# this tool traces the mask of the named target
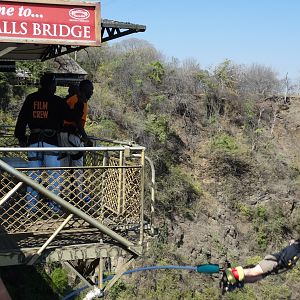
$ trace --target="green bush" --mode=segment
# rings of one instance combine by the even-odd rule
[[[266,249],[268,245],[268,237],[265,231],[266,230],[259,229],[256,235],[256,241],[259,247],[262,251],[266,250]]]
[[[215,136],[211,144],[211,150],[214,151],[218,150],[220,151],[229,152],[233,152],[239,149],[236,141],[234,137],[227,135],[229,134],[223,133],[222,134]]]
[[[240,202],[238,202],[235,206],[237,210],[238,210],[241,215],[247,218],[247,220],[251,221],[253,219],[254,213],[252,207],[244,203]]]
[[[147,65],[149,70],[148,73],[149,78],[155,83],[157,84],[162,82],[163,76],[165,75],[165,71],[164,66],[161,62],[157,61],[153,61]]]
[[[255,214],[256,215],[258,219],[262,220],[266,220],[267,218],[267,210],[266,208],[262,206],[258,206],[256,209]]]
[[[64,269],[60,268],[56,268],[51,272],[50,277],[53,283],[55,288],[59,293],[63,293],[68,287],[68,275],[66,271]]]
[[[147,121],[146,119],[145,128],[146,132],[152,133],[158,140],[162,143],[166,142],[168,135],[169,132],[168,117],[164,115],[157,115],[151,114],[152,115],[149,115]]]

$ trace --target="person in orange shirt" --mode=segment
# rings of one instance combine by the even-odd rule
[[[89,80],[84,80],[80,82],[80,83],[78,92],[68,98],[66,101],[70,109],[69,117],[66,119],[64,121],[63,127],[61,131],[61,147],[75,147],[92,146],[92,142],[88,137],[85,131],[84,127],[87,119],[88,107],[87,102],[91,97],[93,93],[94,88],[92,82]],[[67,167],[69,166],[74,167],[78,166],[79,167],[83,165],[83,152],[74,150],[66,153],[61,159],[61,166]]]
[[[93,83],[89,80],[84,80],[80,82],[78,91],[74,94],[69,92],[69,96],[66,100],[66,102],[69,107],[68,116],[64,121],[63,127],[60,135],[61,139],[60,144],[63,147],[89,147],[94,145],[87,135],[84,128],[87,119],[88,109],[87,103],[93,93]],[[85,203],[90,201],[90,197],[85,190],[80,178],[82,177],[83,156],[83,152],[75,149],[62,154],[61,159],[61,167],[78,167],[73,170],[74,181],[72,191],[73,189],[74,197],[80,201],[80,199],[84,199]]]

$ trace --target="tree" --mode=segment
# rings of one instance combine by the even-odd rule
[[[244,67],[239,83],[239,90],[241,94],[249,94],[256,95],[259,97],[266,98],[266,97],[278,94],[281,90],[282,86],[279,79],[277,77],[277,73],[270,67],[265,66],[257,64],[253,64],[249,67]]]

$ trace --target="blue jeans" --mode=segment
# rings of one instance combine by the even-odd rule
[[[58,159],[58,152],[44,152],[28,151],[28,158],[29,162],[28,164],[30,168],[51,167],[59,167],[62,165]],[[47,170],[48,180],[48,189],[57,195],[59,195],[60,189],[60,180],[61,170]],[[28,185],[27,190],[28,194],[26,197],[27,204],[27,208],[33,212],[38,210],[37,205],[39,197],[38,192],[34,189]],[[34,170],[28,174],[32,179],[39,183],[41,182],[41,170]],[[50,148],[57,147],[56,145],[52,145],[44,142],[40,142],[29,145],[29,147],[33,147]],[[49,200],[48,205],[53,211],[59,211],[59,206],[55,203]]]

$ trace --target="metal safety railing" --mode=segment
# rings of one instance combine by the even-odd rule
[[[74,148],[28,148],[6,147],[0,148],[0,236],[10,235],[17,236],[25,234],[35,236],[32,240],[32,246],[38,243],[38,237],[52,234],[58,230],[59,234],[82,236],[82,243],[86,243],[85,233],[92,229],[102,229],[102,233],[110,238],[114,238],[109,234],[110,229],[119,236],[140,244],[143,239],[145,224],[145,214],[150,223],[152,216],[151,205],[144,205],[144,183],[145,151],[144,147],[131,145],[131,143],[124,143],[124,145],[114,146],[101,146],[75,149],[84,153],[84,165],[80,167],[49,167],[45,166],[37,168],[30,167],[27,158],[28,150],[43,153],[55,150],[62,153],[74,150]],[[13,137],[9,134],[0,136],[0,144],[14,145]],[[104,144],[111,141],[96,139],[93,142]],[[127,234],[133,230],[138,231],[137,235]],[[32,199],[37,200],[34,206],[29,205]],[[6,142],[1,141],[4,136]],[[29,245],[27,239],[25,247]],[[67,219],[71,213],[71,218]]]

